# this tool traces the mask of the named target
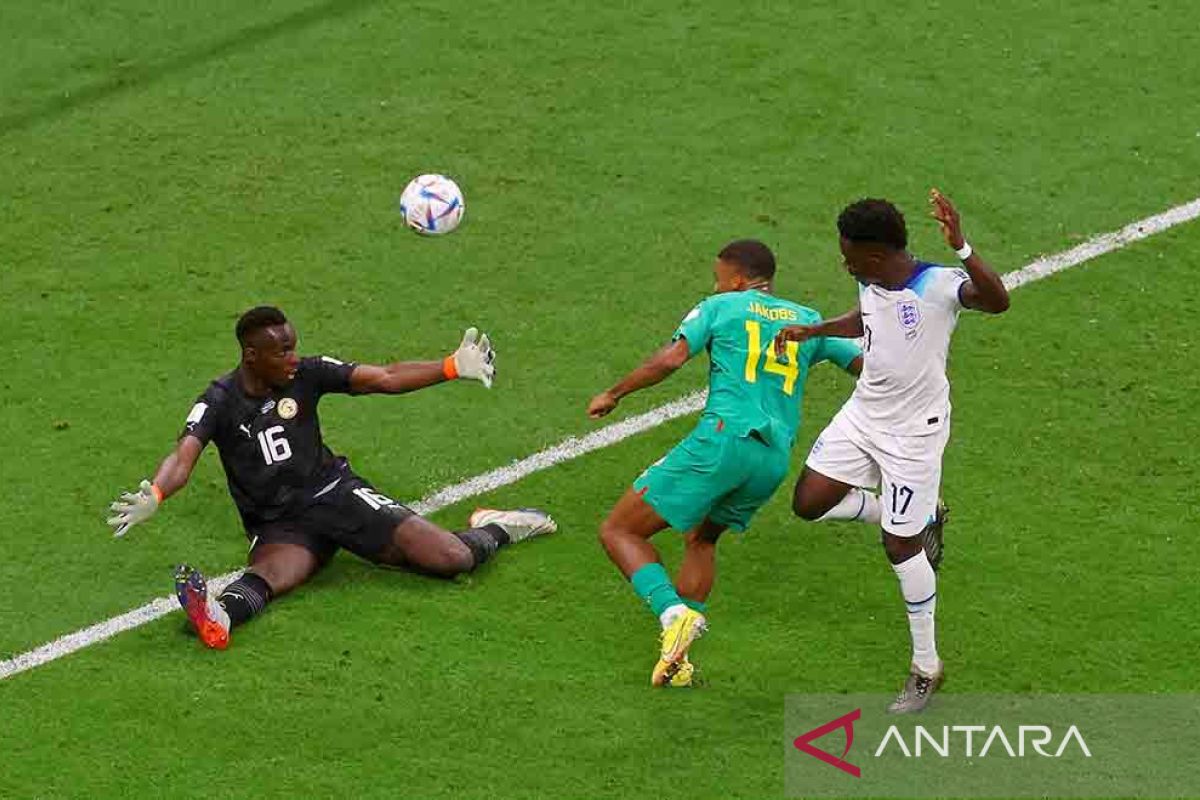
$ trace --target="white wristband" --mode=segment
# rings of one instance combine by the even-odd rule
[[[964,241],[964,245],[960,248],[955,250],[956,256],[961,260],[966,260],[972,255],[973,249],[969,243]]]

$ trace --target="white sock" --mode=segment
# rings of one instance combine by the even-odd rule
[[[857,488],[851,488],[840,502],[816,521],[846,520],[866,522],[875,526],[881,523],[881,506],[878,496],[871,492]]]
[[[936,576],[925,553],[922,549],[918,554],[901,563],[892,565],[900,582],[901,590],[906,606],[913,648],[912,663],[925,674],[934,675],[940,670],[941,663],[937,653],[935,638]]]
[[[674,604],[665,609],[659,616],[661,626],[665,630],[677,618],[679,614],[686,612],[689,608],[684,604]]]
[[[206,610],[209,618],[220,623],[227,631],[231,628],[231,622],[230,617],[224,606],[216,599],[210,591],[206,598]]]

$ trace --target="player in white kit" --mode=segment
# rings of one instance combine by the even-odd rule
[[[936,567],[941,558],[941,513],[939,497],[942,454],[950,432],[949,384],[945,370],[950,338],[962,308],[1000,314],[1009,307],[1009,295],[1000,277],[965,241],[958,213],[947,198],[931,190],[932,214],[965,269],[951,268],[920,261],[908,252],[904,216],[887,200],[865,199],[844,208],[837,221],[845,267],[859,283],[859,305],[853,311],[813,326],[787,326],[775,341],[779,354],[787,341],[802,341],[813,336],[862,337],[864,365],[853,394],[815,442],[795,488],[792,509],[807,520],[859,520],[882,526],[884,548],[898,578],[906,606],[913,646],[910,674],[889,712],[898,713],[921,711],[941,683],[945,671],[935,645]]]

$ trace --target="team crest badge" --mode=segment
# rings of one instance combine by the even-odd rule
[[[277,413],[280,418],[287,420],[294,418],[298,412],[298,404],[293,398],[283,398],[278,402],[277,409]]]
[[[920,322],[920,312],[916,301],[902,301],[897,304],[897,311],[900,323],[907,336],[915,335],[916,329]]]

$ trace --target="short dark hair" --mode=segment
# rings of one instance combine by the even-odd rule
[[[272,306],[257,306],[243,313],[237,323],[235,330],[236,336],[240,344],[245,348],[248,338],[258,331],[273,326],[286,324],[288,320],[281,310]]]
[[[903,251],[907,246],[907,234],[905,221],[901,212],[890,202],[883,199],[865,198],[848,205],[838,216],[837,225],[840,235],[851,242],[881,244]]]
[[[736,240],[728,244],[719,252],[718,257],[721,261],[736,265],[745,277],[769,279],[774,277],[776,270],[775,258],[769,247],[760,241],[752,239]]]

